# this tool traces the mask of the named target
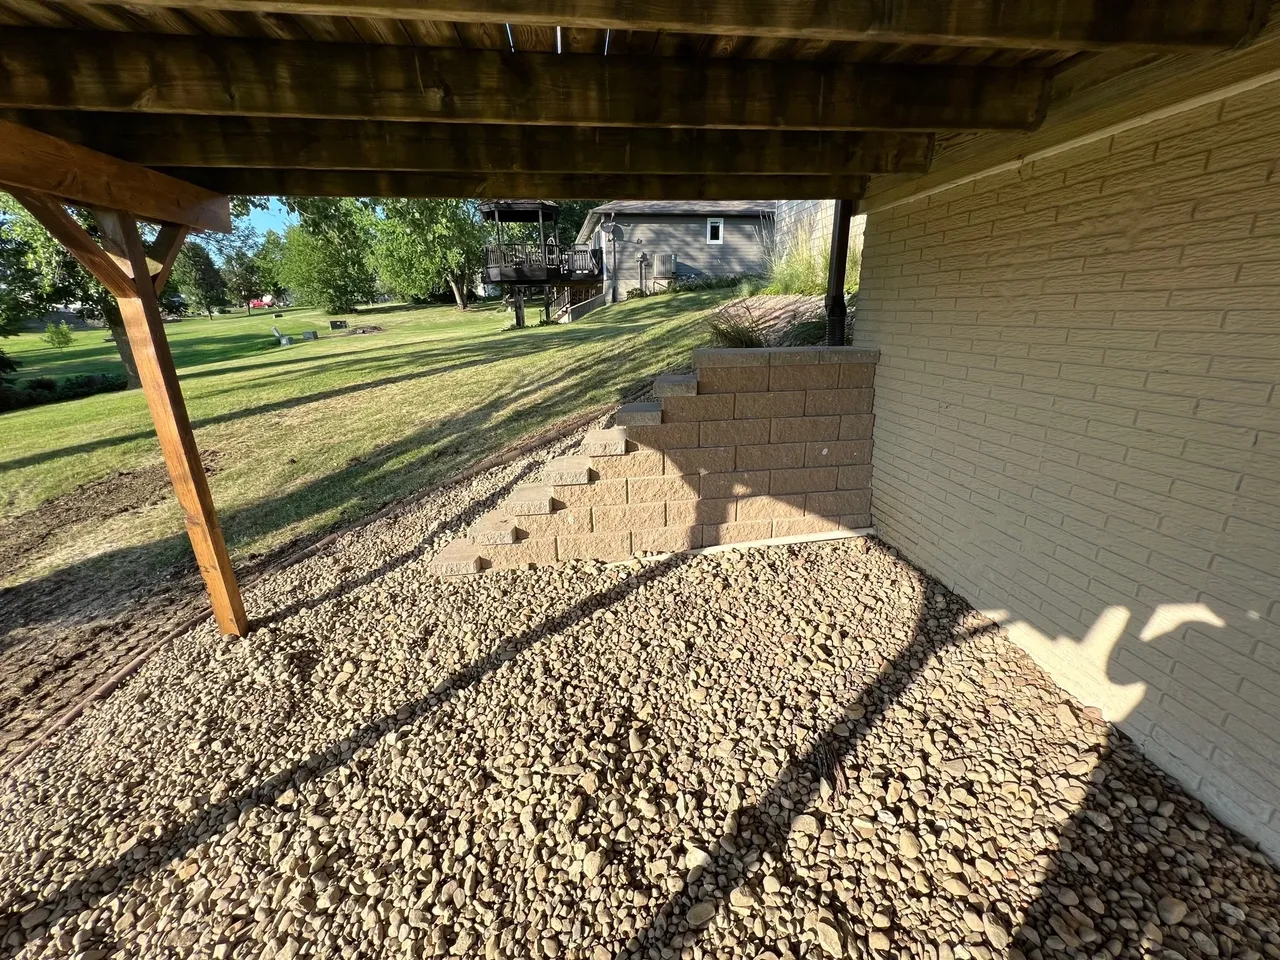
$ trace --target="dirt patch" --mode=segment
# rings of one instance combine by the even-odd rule
[[[47,541],[57,532],[84,522],[99,521],[160,503],[172,496],[172,490],[166,469],[162,464],[130,471],[120,471],[77,488],[70,493],[46,501],[34,509],[0,524],[0,568],[11,578],[40,556]],[[219,456],[215,450],[202,454],[207,476],[216,473]]]
[[[0,758],[20,751],[50,719],[73,705],[94,685],[191,615],[201,598],[199,578],[192,563],[180,563],[163,577],[145,573],[145,550],[132,560],[122,555],[99,557],[0,590]],[[79,525],[96,522],[161,503],[173,496],[166,468],[158,465],[114,474],[87,484],[0,524],[0,568],[11,578],[43,555],[55,537]],[[206,474],[217,472],[219,456],[215,450],[204,453]]]

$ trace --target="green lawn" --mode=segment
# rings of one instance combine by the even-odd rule
[[[382,326],[385,332],[347,337],[328,330],[328,317],[314,310],[292,310],[279,320],[269,314],[195,318],[166,326],[199,446],[217,466],[210,483],[230,549],[237,560],[259,555],[294,539],[352,521],[440,479],[563,416],[618,398],[664,368],[688,363],[690,350],[706,340],[701,315],[725,296],[725,290],[646,298],[602,309],[575,324],[502,331],[508,317],[491,301],[462,313],[450,306],[368,308],[348,321]],[[162,461],[141,391],[128,391],[0,414],[0,522],[93,480]],[[3,574],[9,584],[82,563],[88,576],[109,566],[156,570],[177,565],[189,554],[177,504],[169,497],[163,504],[59,530],[36,565]],[[62,351],[51,349],[33,333],[5,340],[2,348],[23,362],[22,376],[62,376],[119,369],[116,352],[103,331],[83,331]],[[321,339],[279,348],[269,330],[273,322],[287,335],[319,330]]]

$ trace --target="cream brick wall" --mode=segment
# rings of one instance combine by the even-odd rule
[[[1159,763],[1234,825],[1280,856],[1280,349],[1280,87],[1272,85],[869,215],[854,345],[878,348],[873,516],[881,535],[981,607],[1002,612],[1016,639],[1073,693],[1100,706]]]

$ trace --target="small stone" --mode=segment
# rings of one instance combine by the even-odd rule
[[[695,928],[706,926],[716,914],[716,904],[711,901],[704,901],[696,904],[689,910],[686,918],[689,926]]]
[[[708,852],[697,847],[690,847],[686,853],[685,858],[685,866],[687,870],[703,870],[712,864],[712,857]]]
[[[827,955],[833,957],[844,957],[843,941],[839,931],[828,922],[819,922],[816,926],[816,933],[819,944]]]
[[[35,908],[24,913],[20,920],[20,926],[25,930],[29,930],[38,926],[48,919],[51,914],[50,910],[46,908]]]
[[[744,885],[740,885],[732,890],[729,896],[731,906],[741,909],[747,909],[753,906],[756,902],[756,898],[749,888]]]
[[[1009,943],[1011,938],[1008,929],[994,913],[988,911],[983,914],[982,922],[987,939],[991,946],[997,950],[1003,950]]]
[[[1163,923],[1167,925],[1174,925],[1179,923],[1186,917],[1188,910],[1186,903],[1180,899],[1166,895],[1157,903],[1157,911]]]
[[[588,854],[583,861],[583,874],[590,879],[594,879],[600,876],[606,863],[606,855],[597,849]]]
[[[817,836],[821,831],[821,826],[816,817],[808,814],[802,814],[794,819],[792,823],[792,831],[797,834],[807,836]]]
[[[919,857],[921,852],[921,846],[919,841],[915,834],[908,831],[905,831],[899,835],[898,843],[900,853],[908,859],[915,859]]]
[[[1188,825],[1197,831],[1206,832],[1211,829],[1211,821],[1206,817],[1201,814],[1194,812],[1190,812],[1186,814],[1185,819]]]
[[[887,934],[881,931],[872,931],[868,937],[868,944],[871,950],[876,951],[888,951],[891,946],[891,941]]]

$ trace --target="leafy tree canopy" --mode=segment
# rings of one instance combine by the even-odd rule
[[[351,312],[358,305],[371,301],[376,294],[376,279],[370,260],[373,236],[373,212],[369,202],[350,198],[288,198],[283,201],[287,208],[299,216],[299,224],[288,229],[284,238],[280,279],[299,302],[321,307],[330,313]]]
[[[262,292],[278,297],[285,291],[283,276],[284,244],[283,236],[273,230],[268,230],[265,235],[261,244],[253,256],[259,275]]]
[[[265,292],[259,265],[255,255],[241,247],[230,252],[223,261],[221,273],[228,296],[234,302],[239,305],[245,305]]]
[[[460,309],[466,309],[471,289],[483,265],[483,250],[489,232],[474,201],[437,199],[397,199],[384,201],[378,207],[379,216],[373,221],[373,260],[385,283],[404,297],[424,297],[450,288]]]
[[[175,262],[171,276],[175,285],[187,302],[188,307],[205,313],[212,319],[213,308],[228,305],[227,286],[222,274],[214,262],[209,250],[199,243],[185,243]]]

